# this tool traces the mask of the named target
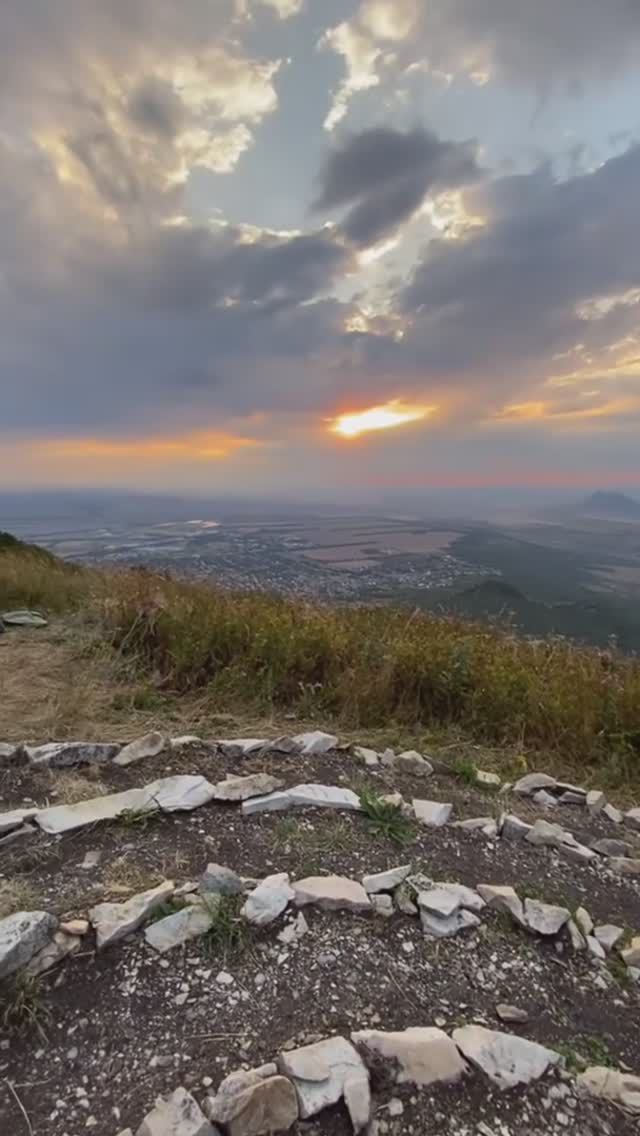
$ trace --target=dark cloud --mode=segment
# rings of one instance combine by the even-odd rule
[[[472,181],[479,176],[475,145],[470,142],[459,143],[441,140],[436,134],[425,129],[418,129],[405,133],[390,128],[378,127],[344,138],[329,156],[321,176],[321,189],[314,206],[316,210],[329,210],[342,206],[350,207],[342,226],[345,235],[360,248],[376,243],[413,215],[429,192],[452,188]]]
[[[144,79],[130,95],[128,109],[131,118],[145,130],[168,139],[174,138],[184,125],[186,118],[186,109],[180,97],[171,84],[156,77],[151,76]]]

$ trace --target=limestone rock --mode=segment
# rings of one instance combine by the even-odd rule
[[[584,806],[585,802],[585,796],[572,790],[565,790],[558,799],[558,803],[560,804]]]
[[[531,832],[532,826],[511,813],[504,817],[501,829],[501,836],[503,840],[518,841],[524,840],[527,835]]]
[[[3,766],[5,764],[10,764],[18,748],[20,748],[11,743],[0,743],[0,762]]]
[[[384,918],[391,918],[394,913],[394,907],[392,898],[389,894],[383,893],[371,895],[370,900],[375,914]]]
[[[612,804],[609,803],[604,806],[602,812],[606,817],[615,824],[622,824],[624,819],[621,811]]]
[[[376,751],[366,747],[359,746],[355,746],[353,752],[355,757],[362,762],[368,767],[375,767],[379,765],[380,761],[378,753]]]
[[[424,777],[432,775],[434,770],[432,764],[420,754],[416,751],[405,751],[393,757],[393,767],[397,769],[401,772],[405,772]]]
[[[453,1083],[459,1080],[468,1069],[453,1041],[440,1029],[429,1027],[412,1027],[403,1031],[387,1032],[372,1030],[357,1031],[351,1034],[352,1041],[367,1054],[388,1060],[397,1072],[397,1081],[423,1087],[438,1083]]]
[[[413,916],[418,915],[418,908],[413,899],[413,895],[412,888],[405,882],[394,890],[394,901],[399,911],[406,915]]]
[[[623,840],[603,838],[592,842],[591,847],[594,851],[602,855],[610,857],[628,857],[632,850],[631,845]]]
[[[356,1133],[367,1127],[370,1118],[371,1104],[368,1073],[365,1066],[356,1049],[342,1037],[333,1037],[308,1046],[280,1054],[278,1064],[281,1072],[292,1080],[297,1093],[300,1117],[305,1120],[344,1097]]]
[[[527,928],[543,936],[549,936],[556,935],[571,917],[571,913],[565,908],[533,899],[526,898],[524,902],[524,918]]]
[[[324,877],[310,877],[293,883],[296,906],[302,906],[313,904],[324,910],[345,910],[357,913],[371,910],[371,903],[365,890],[359,882],[335,875]]]
[[[209,863],[198,884],[198,889],[201,894],[208,894],[213,893],[226,896],[239,895],[243,890],[243,883],[241,877],[234,871],[224,866],[213,863]]]
[[[260,738],[240,738],[236,739],[220,739],[217,743],[222,750],[228,752],[229,756],[235,756],[236,752],[243,756],[248,756],[261,750],[268,745],[268,739]]]
[[[495,1031],[476,1025],[469,1025],[453,1031],[453,1040],[466,1058],[485,1073],[500,1089],[508,1089],[521,1084],[526,1085],[539,1078],[560,1059],[558,1054],[536,1043],[518,1036]]]
[[[633,938],[629,947],[621,951],[621,956],[628,967],[640,967],[640,935]]]
[[[157,756],[167,745],[167,738],[159,732],[151,732],[126,745],[114,758],[114,764],[124,767],[134,764],[144,759]]]
[[[292,805],[298,807],[316,807],[359,811],[361,807],[360,800],[356,793],[351,790],[335,786],[327,786],[319,784],[302,784],[288,790],[288,795]]]
[[[25,822],[33,819],[40,810],[36,807],[31,808],[19,808],[4,813],[0,813],[0,836],[1,836],[21,827]]]
[[[548,822],[539,817],[535,822],[530,832],[526,834],[525,839],[528,843],[538,846],[558,847],[566,841],[566,833],[560,825]]]
[[[364,877],[362,881],[363,886],[367,894],[375,894],[387,891],[391,891],[402,883],[411,872],[411,865],[409,864]]]
[[[557,798],[543,789],[541,789],[534,793],[532,799],[539,807],[548,808],[556,808],[558,804]]]
[[[196,1101],[185,1088],[179,1087],[166,1099],[159,1098],[153,1110],[149,1112],[138,1129],[135,1136],[216,1136],[216,1131],[204,1115]]]
[[[57,929],[57,920],[52,914],[42,911],[21,911],[0,919],[0,980],[25,967],[37,953],[47,945]]]
[[[609,1101],[634,1114],[640,1114],[640,1077],[606,1067],[591,1067],[577,1077],[576,1084],[579,1094]]]
[[[81,939],[76,935],[65,933],[61,928],[54,935],[51,941],[31,959],[25,970],[25,974],[30,977],[35,977],[49,970],[67,957],[77,952],[81,946]]]
[[[101,903],[89,910],[89,918],[96,932],[97,948],[101,949],[116,942],[139,928],[151,914],[171,897],[175,889],[175,884],[171,881],[165,881],[158,886],[134,896],[124,903]]]
[[[164,953],[206,933],[214,922],[218,897],[214,895],[209,895],[206,903],[197,902],[186,907],[153,923],[146,928],[144,934],[147,943],[160,953]]]
[[[280,792],[274,792],[267,795],[246,800],[242,804],[242,815],[246,816],[264,812],[283,811],[292,807],[292,804],[289,792],[284,791]]]
[[[150,802],[149,795],[145,789],[132,789],[87,800],[70,805],[62,805],[40,810],[35,817],[36,824],[45,832],[54,835],[60,834],[105,820],[115,819],[125,811],[138,812],[146,809],[153,810],[154,804]]]
[[[214,798],[221,801],[240,802],[255,797],[267,795],[283,788],[284,783],[281,779],[264,772],[241,776],[230,775],[223,781],[217,783],[214,787]]]
[[[509,914],[521,925],[525,925],[523,904],[514,889],[508,886],[479,884],[476,890],[491,909],[500,911]]]
[[[273,922],[286,908],[289,903],[294,899],[294,889],[290,886],[288,873],[278,873],[270,876],[263,880],[248,897],[242,909],[243,916],[252,924],[261,927]]]
[[[586,800],[586,805],[587,809],[592,816],[596,815],[603,810],[607,802],[605,794],[603,792],[596,790],[592,790],[587,793]]]
[[[194,745],[200,745],[204,744],[200,737],[193,735],[184,735],[170,739],[170,746],[172,750],[179,750]]]
[[[452,895],[457,899],[460,906],[476,913],[482,911],[486,906],[485,900],[474,889],[462,884],[446,882],[434,882],[434,888]]]
[[[7,611],[0,613],[0,622],[5,625],[10,626],[41,627],[47,626],[48,621],[44,615],[39,611],[23,609],[14,611]]]
[[[278,935],[278,940],[286,945],[290,945],[299,941],[309,931],[309,927],[303,913],[299,912],[297,916],[292,921],[288,923]]]
[[[574,844],[561,844],[558,848],[558,852],[561,857],[571,862],[588,863],[596,859],[597,855],[592,849],[576,841]]]
[[[201,775],[176,775],[159,779],[146,786],[144,791],[148,794],[150,800],[164,812],[189,811],[209,803],[215,797],[215,787]]]
[[[496,1006],[496,1015],[505,1023],[521,1024],[529,1021],[529,1015],[527,1011],[513,1005],[501,1003]]]
[[[590,954],[595,958],[601,961],[605,961],[606,955],[604,948],[594,936],[588,935],[586,938],[587,948]]]
[[[452,804],[415,799],[412,802],[416,818],[421,823],[429,827],[441,827],[445,825],[450,818],[453,808]]]
[[[502,783],[499,775],[492,772],[480,770],[476,770],[475,775],[476,783],[482,787],[495,789],[499,789]]]
[[[460,821],[453,822],[451,827],[467,831],[484,830],[492,826],[496,827],[494,818],[490,817],[479,817],[475,818],[470,818]]]
[[[60,923],[59,930],[66,934],[81,937],[88,933],[90,927],[89,920],[77,918]]]
[[[624,823],[636,831],[640,832],[640,807],[638,808],[633,808],[624,814]]]
[[[285,1077],[277,1075],[266,1078],[256,1077],[253,1083],[247,1083],[248,1074],[235,1081],[232,1075],[223,1082],[216,1096],[208,1101],[207,1114],[209,1119],[224,1126],[227,1136],[265,1136],[272,1133],[287,1131],[296,1121],[299,1115],[297,1094],[292,1082]]]
[[[626,857],[614,857],[609,859],[608,864],[614,870],[625,876],[635,876],[640,875],[640,859],[634,859]]]
[[[553,789],[556,785],[556,779],[544,773],[530,773],[518,780],[513,786],[513,792],[526,796],[530,796],[539,789]]]
[[[477,927],[480,923],[478,917],[471,912],[461,908],[455,911],[448,916],[440,916],[421,906],[420,915],[422,929],[425,935],[438,939],[451,937],[463,931]]]
[[[581,951],[585,950],[587,945],[585,936],[582,933],[573,919],[570,919],[567,924],[572,946],[575,951]]]
[[[594,937],[607,953],[611,951],[625,934],[624,929],[614,925],[608,924],[599,925],[594,928]]]
[[[25,751],[31,763],[52,768],[64,768],[85,765],[101,764],[113,760],[120,750],[120,745],[111,744],[80,742],[47,743],[40,746],[25,746]]]
[[[321,731],[312,731],[295,736],[293,740],[300,749],[303,755],[321,755],[338,747],[338,737]]]
[[[436,887],[426,892],[421,892],[418,896],[418,904],[419,908],[441,917],[446,918],[451,915],[459,909],[461,905],[459,897],[444,889]]]
[[[17,828],[15,828],[4,836],[0,837],[0,847],[3,847],[7,845],[26,838],[32,838],[37,830],[31,825],[27,824]]]

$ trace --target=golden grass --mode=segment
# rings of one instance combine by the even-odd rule
[[[453,731],[479,744],[507,748],[510,754],[540,753],[560,770],[580,769],[612,784],[640,782],[640,662],[613,652],[579,648],[565,640],[529,641],[488,626],[390,607],[332,608],[260,594],[236,594],[143,571],[55,573],[32,557],[27,557],[26,591],[36,605],[82,608],[82,621],[102,643],[101,668],[111,666],[123,686],[115,707],[112,674],[110,711],[101,720],[126,721],[129,735],[139,731],[132,715],[148,713],[155,729],[162,720],[178,722],[189,709],[188,732],[197,732],[214,712],[230,710],[246,719],[282,719],[287,712],[317,724],[334,723],[359,735],[391,729],[399,734]],[[19,584],[15,554],[0,555],[0,606],[8,584],[15,602],[28,602],[27,594],[15,594]],[[91,665],[84,656],[76,672],[91,676]],[[83,707],[91,699],[69,692]],[[58,676],[58,702],[63,696]]]
[[[37,892],[33,884],[27,879],[17,877],[0,881],[0,919],[19,911],[32,910],[37,906]]]

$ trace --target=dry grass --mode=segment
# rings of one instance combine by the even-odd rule
[[[16,877],[11,879],[0,881],[0,919],[19,911],[32,910],[37,907],[38,896],[34,885],[25,878]]]
[[[77,773],[69,771],[49,771],[50,783],[50,791],[49,795],[52,803],[70,805],[106,794],[112,791],[99,777],[99,769],[90,767],[82,773]]]
[[[138,863],[132,858],[131,854],[124,853],[110,862],[103,875],[103,883],[106,894],[115,900],[145,891],[159,885],[166,877],[163,872],[157,869],[153,870],[147,865]]]

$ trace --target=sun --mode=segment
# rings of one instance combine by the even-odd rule
[[[331,420],[330,431],[348,439],[353,439],[364,433],[398,427],[405,424],[421,420],[429,416],[435,408],[431,406],[408,405],[398,400],[392,400],[385,404],[375,406],[359,412],[342,414]]]

